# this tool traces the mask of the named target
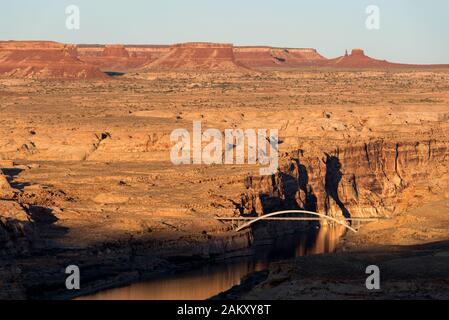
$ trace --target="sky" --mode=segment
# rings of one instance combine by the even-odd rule
[[[449,63],[449,0],[280,0],[81,0],[3,0],[0,6],[0,40],[50,40],[68,43],[167,44],[196,41],[232,43],[236,45],[266,45],[282,47],[315,48],[327,58],[341,56],[346,49],[361,48],[370,56],[395,62],[410,63]],[[80,11],[80,30],[70,30],[66,28],[66,9],[67,5],[77,5]],[[366,7],[375,4],[379,9],[379,29],[369,30],[365,23],[368,17]]]

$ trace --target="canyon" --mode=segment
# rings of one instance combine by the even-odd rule
[[[217,221],[217,217],[257,217],[277,210],[302,209],[320,212],[335,218],[375,217],[386,219],[361,226],[358,234],[347,236],[342,254],[305,257],[271,266],[260,281],[247,292],[234,294],[235,298],[308,298],[317,284],[332,289],[331,273],[342,269],[357,257],[356,269],[376,254],[381,261],[390,256],[420,265],[421,249],[428,269],[437,258],[438,271],[445,260],[446,245],[431,247],[432,243],[447,240],[449,168],[449,74],[447,66],[418,66],[398,65],[371,59],[361,49],[337,59],[326,59],[313,49],[284,49],[197,43],[166,46],[92,45],[72,46],[47,42],[31,43],[1,42],[0,47],[0,260],[0,297],[4,299],[71,298],[188,268],[212,260],[244,256],[255,241],[255,232],[281,234],[292,228],[305,229],[316,226],[317,222],[287,223],[264,223],[237,233],[233,224]],[[279,133],[279,169],[274,175],[260,176],[258,166],[248,164],[172,166],[170,133],[175,129],[192,127],[193,121],[201,121],[204,129],[277,129]],[[65,267],[71,264],[79,265],[82,275],[82,290],[76,293],[65,290]],[[424,293],[446,292],[445,282],[437,282]],[[400,289],[391,287],[386,296],[401,296]],[[434,279],[448,276],[443,270],[428,275]],[[325,272],[308,260],[320,263],[330,271]],[[118,73],[122,76],[108,76],[105,72]],[[306,278],[306,287],[297,285]]]

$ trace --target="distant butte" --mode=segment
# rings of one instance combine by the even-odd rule
[[[323,61],[327,60],[314,49],[299,49],[285,48],[263,47],[236,47],[235,52],[236,60],[241,63],[249,67],[256,68],[277,68],[290,67],[290,68],[313,65],[319,61]]]
[[[122,45],[107,45],[103,46],[97,45],[96,46],[80,45],[78,52],[79,54],[79,58],[83,61],[96,66],[105,71],[111,71],[126,72],[137,69],[150,62],[155,60],[161,56],[161,54],[158,49],[139,47],[130,47]]]
[[[61,79],[100,79],[108,77],[97,68],[78,59],[77,46],[45,41],[2,41],[0,44],[0,75],[9,77],[30,78]]]
[[[396,68],[448,68],[449,65],[425,65],[393,63],[386,60],[380,60],[372,58],[366,55],[363,49],[353,49],[350,54],[346,54],[343,56],[334,59],[330,59],[325,62],[325,65],[332,67],[341,68],[377,68],[381,69]]]
[[[187,72],[192,71],[196,72],[201,71],[247,72],[250,70],[291,69],[309,67],[346,68],[388,68],[448,68],[449,65],[417,65],[394,63],[383,60],[374,59],[366,55],[363,49],[353,49],[350,54],[346,54],[338,58],[328,59],[321,55],[315,48],[284,48],[265,46],[235,46],[228,44],[197,42],[170,45],[89,45],[79,45],[78,53],[82,60],[99,66],[103,69],[120,69],[126,71],[130,69],[142,71],[172,71]],[[124,50],[130,55],[128,59]]]
[[[103,51],[102,55],[105,57],[112,57],[129,58],[130,56],[124,45],[106,45]]]
[[[365,55],[364,50],[360,49],[353,49],[349,55],[347,54],[341,57],[333,59],[328,60],[327,63],[331,66],[337,67],[352,68],[370,68],[375,67],[384,68],[394,66],[394,64],[390,63],[385,60],[379,60],[371,58]]]
[[[108,77],[104,72],[118,72],[122,73],[133,72],[212,72],[245,73],[261,70],[278,70],[316,67],[352,69],[369,68],[377,69],[406,68],[448,68],[449,65],[416,65],[393,63],[368,57],[362,49],[353,49],[351,53],[332,59],[325,58],[312,48],[278,48],[266,46],[234,46],[230,44],[199,42],[186,43],[171,45],[122,45],[118,44],[100,45],[70,45],[47,41],[0,41],[0,76],[24,78],[67,79],[99,79]]]
[[[185,43],[172,45],[167,53],[155,61],[147,65],[144,69],[151,71],[209,71],[232,72],[248,72],[249,69],[237,61],[234,54],[234,46],[229,44],[195,42],[193,43]]]

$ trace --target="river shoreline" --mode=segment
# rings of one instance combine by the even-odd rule
[[[211,264],[226,262],[241,258],[253,256],[255,248],[268,245],[275,240],[274,234],[285,236],[297,232],[301,232],[314,227],[309,223],[296,223],[294,228],[276,227],[264,227],[258,228],[256,240],[251,228],[238,233],[232,232],[223,233],[219,235],[210,235],[208,240],[199,240],[194,237],[186,244],[177,248],[172,247],[165,249],[162,245],[156,253],[151,249],[154,245],[144,243],[124,243],[114,244],[115,248],[103,243],[103,252],[109,252],[109,256],[102,260],[98,257],[92,261],[89,257],[99,248],[89,248],[85,251],[76,251],[57,254],[61,266],[69,263],[67,255],[77,256],[70,261],[77,261],[81,271],[83,279],[80,291],[69,291],[61,287],[63,273],[56,274],[57,270],[48,271],[55,277],[52,287],[45,287],[41,281],[36,280],[36,284],[28,291],[33,299],[75,299],[90,296],[96,293],[126,286],[192,270]]]
[[[227,289],[240,282],[247,274],[257,270],[265,269],[271,262],[278,261],[298,255],[309,254],[314,254],[315,250],[335,250],[335,238],[340,239],[341,228],[338,232],[331,228],[318,228],[311,226],[284,230],[284,233],[273,233],[273,229],[279,230],[282,225],[275,226],[268,224],[252,231],[255,235],[250,248],[217,256],[212,258],[185,264],[167,272],[152,274],[144,274],[136,281],[117,286],[110,286],[91,294],[82,295],[79,299],[136,299],[141,300],[154,299],[158,300],[175,299],[201,300],[209,298]],[[154,292],[158,292],[157,296]]]

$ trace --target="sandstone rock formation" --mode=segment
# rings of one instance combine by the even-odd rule
[[[29,217],[25,211],[17,202],[0,200],[0,250],[5,250],[16,253],[28,247],[29,243],[31,243],[34,231],[31,222],[29,221]]]
[[[256,68],[267,68],[276,69],[291,68],[314,67],[324,67],[358,69],[369,68],[374,69],[403,68],[401,69],[440,68],[447,68],[449,65],[419,65],[392,63],[385,60],[374,59],[366,55],[362,49],[353,49],[350,54],[345,54],[344,56],[333,59],[328,59],[319,54],[315,49],[284,48],[262,47],[235,47],[235,52],[236,60],[249,67]]]
[[[185,72],[211,72],[246,73],[259,69],[268,69],[279,70],[291,68],[316,67],[324,67],[357,69],[364,68],[379,69],[400,68],[404,69],[439,68],[448,68],[449,65],[416,65],[393,63],[368,57],[362,49],[355,49],[349,54],[333,59],[326,59],[314,49],[259,47],[235,47],[230,44],[198,43],[188,43],[169,46],[153,45],[68,45],[47,41],[2,41],[0,45],[0,75],[22,78],[82,79],[107,78],[101,71],[116,73],[158,71]]]
[[[106,45],[102,53],[104,57],[111,57],[128,58],[130,57],[129,53],[123,45]]]
[[[157,49],[149,50],[146,48],[123,46],[125,45],[107,45],[103,46],[99,45],[80,45],[78,52],[79,59],[99,67],[100,68],[105,71],[127,72],[138,68],[156,59],[161,55]]]
[[[388,217],[405,211],[419,204],[412,202],[409,192],[415,197],[425,196],[426,188],[443,190],[442,186],[448,184],[449,170],[445,160],[449,154],[449,141],[442,137],[437,140],[389,142],[380,140],[365,143],[342,146],[330,153],[324,152],[317,155],[311,155],[305,149],[285,155],[280,171],[273,177],[248,177],[247,191],[242,198],[241,213],[261,216],[261,215],[281,210],[305,210],[324,213],[333,217]],[[444,181],[433,178],[434,176],[446,177]]]
[[[374,67],[383,68],[390,67],[393,65],[385,60],[377,60],[369,57],[365,55],[364,51],[361,49],[353,49],[351,53],[338,58],[330,59],[326,62],[331,66],[335,67],[350,68],[370,68]]]
[[[234,51],[235,55],[237,61],[251,68],[292,68],[305,66],[316,65],[317,62],[325,60],[315,49],[299,49],[264,47],[236,47]]]
[[[153,61],[155,60],[166,54],[170,51],[170,46],[168,45],[126,45],[126,48],[132,57],[140,57],[140,58],[144,57],[150,60],[146,62],[149,62]]]
[[[77,47],[73,45],[67,45],[54,42],[34,41],[6,41],[0,42],[0,75],[9,77],[32,78],[57,79],[105,79],[107,76],[95,67],[87,63],[83,62],[77,58]]]
[[[198,72],[200,71],[233,72],[241,73],[250,71],[236,60],[234,54],[234,48],[232,44],[198,43],[186,43],[184,44],[178,44],[171,46],[171,50],[165,55],[156,60],[145,67],[145,70],[154,71],[160,71],[164,70],[169,71],[191,71]]]
[[[12,198],[15,190],[11,187],[5,175],[3,175],[1,168],[0,171],[0,198],[7,199]]]
[[[416,65],[410,64],[392,63],[385,60],[381,60],[375,59],[370,57],[365,54],[364,50],[360,49],[353,49],[350,54],[346,53],[344,56],[324,61],[324,65],[339,68],[376,68],[380,69],[397,68],[407,69],[410,68],[448,68],[449,65]]]
[[[13,201],[15,197],[19,192],[19,191],[11,187],[6,177],[0,168],[0,256],[2,255],[2,251],[5,250],[10,253],[16,253],[28,248],[33,236],[33,229],[29,217],[23,207],[20,206],[18,202]]]

